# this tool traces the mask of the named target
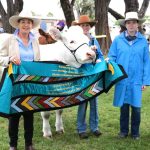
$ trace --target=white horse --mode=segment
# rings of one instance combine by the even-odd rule
[[[41,61],[59,61],[74,67],[79,68],[82,64],[94,62],[96,58],[96,54],[95,53],[89,46],[89,39],[85,36],[81,27],[77,26],[71,26],[66,33],[62,35],[58,30],[54,28],[50,29],[49,33],[57,42],[53,44],[40,45],[41,59]],[[47,138],[52,137],[52,134],[49,122],[50,112],[51,111],[44,111],[46,112],[41,112],[41,114],[43,121],[43,136]],[[56,110],[56,120],[55,122],[56,132],[61,133],[65,132],[64,131],[63,123],[62,118],[62,109],[60,110]]]

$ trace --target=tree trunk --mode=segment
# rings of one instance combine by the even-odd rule
[[[11,33],[15,30],[10,26],[9,22],[9,18],[14,15],[18,14],[22,11],[23,7],[23,0],[14,0],[16,1],[11,0],[7,0],[7,13],[5,10],[0,0],[0,13],[2,21],[4,31],[8,33]]]
[[[73,20],[75,20],[73,9],[73,7],[74,1],[70,2],[69,0],[60,0],[61,6],[63,10],[66,20],[66,23],[68,27],[70,27]]]
[[[123,16],[117,12],[110,8],[108,8],[108,12],[117,20],[120,19],[124,19],[124,16]]]
[[[98,39],[99,43],[100,43],[101,47],[102,50],[104,55],[106,55],[111,44],[111,39],[109,30],[108,21],[108,8],[110,1],[111,0],[95,0],[95,19],[99,22],[96,25],[96,35],[103,35],[103,34],[107,36],[106,38],[102,38]]]
[[[147,9],[149,5],[150,0],[143,0],[142,6],[141,7],[138,13],[139,17],[139,18],[143,18],[145,15]]]
[[[138,0],[124,0],[125,4],[125,13],[128,12],[132,12],[130,11],[137,12],[138,12],[139,6]]]

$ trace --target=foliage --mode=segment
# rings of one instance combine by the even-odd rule
[[[150,22],[150,16],[145,16],[144,19],[149,22]]]
[[[56,134],[54,130],[55,111],[52,111],[50,122],[53,122],[51,127],[54,134],[52,139],[44,139],[42,136],[42,120],[40,114],[38,113],[35,114],[35,119],[34,123],[35,127],[34,136],[34,143],[37,150],[48,150],[52,149],[57,150],[94,150],[123,150],[145,150],[149,149],[150,145],[150,117],[149,119],[150,111],[150,104],[149,100],[150,94],[150,88],[147,88],[143,93],[143,105],[142,110],[141,135],[141,139],[136,141],[132,140],[130,136],[126,139],[117,139],[117,135],[119,131],[119,109],[112,106],[113,93],[114,89],[112,88],[108,94],[103,94],[99,96],[99,106],[100,124],[100,128],[103,133],[101,137],[97,138],[95,137],[88,131],[90,135],[89,139],[85,140],[80,140],[76,130],[76,121],[77,107],[73,107],[64,109],[63,117],[65,130],[65,134],[61,135]],[[8,150],[8,135],[7,131],[8,127],[8,120],[0,117],[0,142],[1,150]],[[23,120],[21,117],[20,124],[19,134],[18,149],[20,150],[24,149],[23,126]],[[87,114],[89,114],[89,108]]]
[[[90,18],[94,19],[95,17],[95,10],[94,1],[88,0],[76,0],[75,3],[75,9],[77,10],[78,14],[78,15],[82,15],[85,14],[89,15]]]
[[[47,17],[53,17],[53,13],[49,12],[47,15]]]

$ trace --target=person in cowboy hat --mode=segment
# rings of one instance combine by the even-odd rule
[[[125,23],[128,19],[128,15],[132,15],[131,14],[135,16],[135,15],[137,16],[133,19],[137,19],[136,18],[138,19],[138,23],[140,26],[143,22],[144,24],[145,19],[140,19],[138,18],[138,14],[135,12],[130,12],[126,13],[126,18],[124,19],[119,19],[118,21],[121,28],[120,33],[126,30],[127,30],[125,24]]]
[[[34,35],[30,31],[40,25],[40,20],[36,18],[33,18],[31,14],[26,12],[22,12],[18,15],[16,15],[9,18],[9,21],[10,25],[16,29],[13,35],[10,36],[5,42],[0,45],[0,65],[5,67],[8,66],[9,62],[14,63],[12,64],[20,65],[22,60],[23,61],[38,61],[40,58],[39,45],[37,40],[36,40]],[[25,150],[34,150],[32,142],[33,132],[33,113],[25,113],[24,115],[23,113],[24,122],[24,126]],[[15,115],[9,118],[9,127],[8,129],[10,141],[10,150],[17,150],[18,131],[19,125],[19,120],[21,116],[22,115]]]
[[[89,39],[89,44],[96,53],[97,55],[97,59],[99,60],[104,60],[102,52],[100,48],[100,46],[97,40],[90,34],[90,30],[96,23],[96,21],[94,21],[90,20],[89,16],[85,15],[81,15],[78,21],[75,25],[78,25],[82,27],[84,33]],[[95,135],[97,137],[101,135],[101,133],[98,126],[99,119],[98,112],[98,100],[99,99],[95,98],[89,101],[90,105],[90,115],[89,117],[90,129],[94,136]],[[86,117],[87,103],[85,103],[80,105],[79,105],[78,109],[77,118],[77,128],[79,136],[81,139],[85,139],[88,138],[88,135],[86,131],[87,126],[86,121]],[[87,65],[89,64],[84,64]]]
[[[138,17],[138,16],[137,12],[127,12],[124,21],[123,19],[123,24],[124,24],[127,30],[123,32],[114,39],[110,48],[108,55],[109,59],[113,60],[117,63],[123,66],[128,76],[128,78],[124,79],[116,84],[115,89],[114,97],[114,101],[113,102],[114,106],[120,107],[120,128],[119,137],[121,138],[125,138],[128,136],[129,132],[129,120],[130,116],[129,109],[131,106],[131,137],[136,140],[140,138],[139,127],[140,127],[141,117],[141,108],[142,90],[144,90],[146,86],[146,85],[150,85],[150,75],[149,77],[150,72],[149,67],[150,69],[150,62],[148,46],[147,42],[144,36],[139,32],[138,31],[138,26],[141,21]]]

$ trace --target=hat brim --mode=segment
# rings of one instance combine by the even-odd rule
[[[117,20],[119,25],[121,26],[125,26],[125,19],[119,19]]]
[[[79,22],[74,25],[88,24],[92,27],[95,25],[96,25],[97,21],[92,21],[88,22]]]
[[[139,24],[141,24],[145,22],[145,19],[140,19],[136,20],[138,19],[134,19],[130,18],[132,19],[126,19],[128,20],[122,19],[118,19],[118,21],[119,25],[124,26],[125,26],[125,23],[126,21],[137,20]]]
[[[11,26],[17,29],[19,26],[18,20],[23,19],[29,19],[33,21],[33,28],[32,26],[33,29],[40,25],[40,19],[32,17],[22,17],[15,15],[17,16],[13,16],[9,18],[9,22]]]

